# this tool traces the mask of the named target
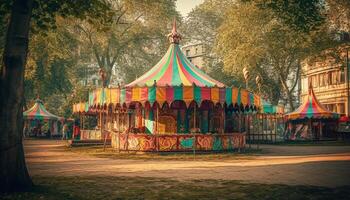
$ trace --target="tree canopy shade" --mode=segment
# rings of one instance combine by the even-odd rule
[[[1,19],[7,18],[7,30],[5,46],[3,53],[3,62],[1,66],[0,79],[0,95],[7,98],[0,98],[0,191],[24,190],[32,185],[25,163],[22,141],[23,119],[23,100],[24,86],[23,88],[25,65],[26,65],[29,39],[28,35],[32,26],[31,21],[33,18],[35,23],[39,28],[38,31],[55,26],[56,16],[60,15],[64,17],[69,16],[77,17],[82,19],[90,17],[100,19],[102,23],[108,21],[109,15],[114,14],[109,12],[109,2],[101,0],[91,0],[87,4],[85,0],[70,1],[66,0],[59,1],[53,0],[16,0],[12,1],[2,1],[0,8]]]

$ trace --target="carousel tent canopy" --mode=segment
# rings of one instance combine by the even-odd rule
[[[43,104],[43,103],[40,99],[36,99],[35,102],[35,104],[28,110],[22,113],[25,119],[34,120],[60,120],[64,118],[62,118],[57,116],[47,111]]]
[[[222,83],[210,77],[190,62],[183,53],[179,47],[179,43],[181,39],[181,35],[176,31],[176,24],[174,20],[172,32],[167,36],[170,42],[170,46],[167,52],[159,62],[147,72],[139,78],[123,87],[109,88],[99,88],[94,90],[89,93],[88,102],[75,104],[73,108],[74,113],[86,113],[97,109],[104,108],[108,105],[122,106],[126,106],[137,103],[154,105],[155,102],[159,105],[166,103],[170,104],[176,101],[183,101],[188,107],[192,102],[196,102],[199,106],[203,101],[210,101],[215,105],[219,103],[228,105],[249,107],[255,109],[261,106],[260,96],[243,88],[229,87]]]
[[[320,119],[325,118],[323,119],[330,118],[339,118],[339,114],[335,113],[332,112],[323,107],[323,105],[319,103],[316,97],[315,96],[311,82],[310,82],[308,91],[308,95],[304,98],[302,105],[293,112],[286,114],[287,119],[290,120],[311,119]]]
[[[181,38],[181,34],[177,33],[175,19],[174,22],[172,32],[168,36],[171,43],[166,53],[158,63],[147,72],[143,75],[134,81],[125,86],[127,87],[144,86],[151,86],[156,83],[157,86],[191,86],[194,84],[200,87],[213,87],[215,86],[220,87],[224,87],[224,84],[210,77],[202,71],[197,67],[192,64],[182,52],[179,46],[179,42]]]

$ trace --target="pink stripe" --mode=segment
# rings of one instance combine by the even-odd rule
[[[147,101],[148,99],[148,87],[145,87],[141,88],[141,101]]]
[[[130,103],[132,99],[132,89],[130,88],[126,88],[125,102],[128,103]]]
[[[226,100],[226,89],[224,88],[219,88],[219,99],[220,103],[222,103],[223,104]]]

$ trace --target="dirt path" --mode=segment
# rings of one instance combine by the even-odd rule
[[[292,185],[310,185],[332,187],[346,185],[350,185],[350,146],[276,146],[268,145],[262,146],[263,150],[266,154],[248,159],[217,161],[184,161],[130,160],[122,159],[118,160],[106,158],[99,158],[66,151],[62,142],[50,140],[25,140],[25,147],[27,163],[31,175],[60,176],[131,176],[146,177],[169,178],[180,180],[207,179],[241,180],[247,182],[285,184]]]

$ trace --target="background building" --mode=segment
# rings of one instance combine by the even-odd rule
[[[196,44],[189,44],[182,47],[182,51],[184,52],[186,56],[189,60],[189,61],[199,68],[202,68],[204,65],[204,61],[205,49],[203,44],[202,43],[198,43]]]
[[[331,52],[329,51],[312,60],[310,59],[304,61],[302,65],[303,73],[301,79],[301,98],[304,98],[307,94],[308,88],[308,84],[311,80],[314,90],[315,94],[320,103],[322,103],[328,110],[342,114],[348,114],[348,102],[349,100],[347,88],[347,81],[350,79],[347,77],[346,56],[346,52],[349,47],[342,47],[341,49],[335,50]]]

